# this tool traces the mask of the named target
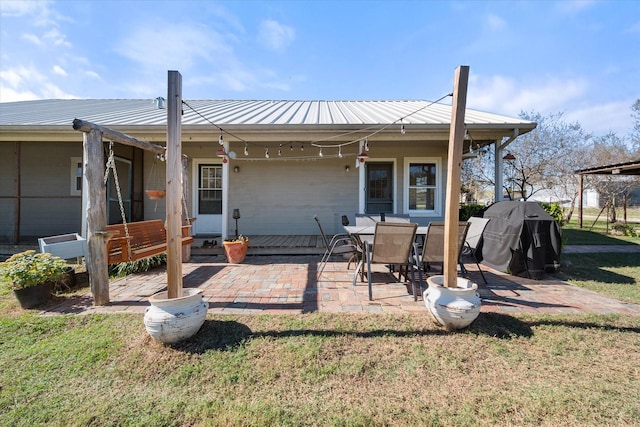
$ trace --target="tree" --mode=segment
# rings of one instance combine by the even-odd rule
[[[519,137],[505,149],[516,158],[506,165],[504,189],[512,198],[528,199],[544,190],[555,200],[569,202],[570,206],[565,220],[570,219],[577,199],[579,183],[574,171],[586,167],[588,157],[583,154],[590,141],[591,135],[583,130],[579,123],[568,123],[562,119],[562,113],[550,114],[546,116],[534,112],[526,113],[522,112],[519,117],[538,123],[536,129]],[[470,183],[481,186],[494,185],[495,180],[494,176],[495,148],[483,151],[477,158],[465,161],[463,176],[468,188],[472,188]]]

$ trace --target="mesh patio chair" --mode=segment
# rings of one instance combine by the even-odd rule
[[[325,233],[318,217],[314,214],[314,219],[317,224],[326,249],[320,262],[317,274],[319,278],[328,261],[332,255],[350,255],[348,262],[347,268],[348,270],[352,262],[357,262],[360,252],[352,237],[345,233],[337,234],[333,235],[330,240]]]
[[[417,224],[409,223],[400,223],[378,222],[376,224],[373,242],[365,245],[369,299],[373,301],[372,290],[371,264],[402,265],[409,263],[415,250],[415,236],[417,228]],[[416,291],[414,283],[412,283],[414,298],[416,298]]]
[[[468,255],[472,256],[483,279],[485,284],[488,283],[480,267],[476,254],[476,249],[485,228],[490,219],[489,218],[475,217],[470,217],[468,221],[469,225],[464,246],[463,248],[462,255]]]
[[[431,222],[428,228],[421,254],[417,255],[413,261],[419,274],[419,278],[418,282],[420,286],[420,291],[422,291],[422,286],[423,278],[422,273],[431,269],[434,264],[441,264],[440,272],[442,273],[444,269],[444,260],[445,256],[444,252],[445,222]],[[460,258],[465,241],[469,226],[469,222],[459,222],[458,229],[457,259],[463,273],[465,271]]]

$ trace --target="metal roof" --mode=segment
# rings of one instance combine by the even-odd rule
[[[607,165],[599,166],[580,170],[574,171],[575,174],[584,175],[592,174],[605,175],[640,175],[640,159],[629,162]]]
[[[451,106],[422,100],[390,101],[315,101],[223,100],[185,100],[182,125],[202,125],[214,123],[218,125],[245,125],[267,126],[290,125],[375,125],[396,123],[401,119],[404,124],[450,124]],[[0,125],[70,125],[75,117],[104,125],[166,125],[166,111],[156,108],[155,100],[141,99],[87,99],[69,100],[54,99],[0,103]],[[525,128],[535,127],[535,123],[512,117],[467,109],[464,120],[468,124],[521,126]]]
[[[448,141],[452,106],[421,100],[387,101],[316,101],[224,100],[183,100],[182,132],[188,133],[190,141],[209,140],[221,127],[232,139],[258,141],[315,141],[330,138],[336,142],[376,135],[375,139],[413,141]],[[166,137],[167,110],[156,108],[156,100],[142,99],[104,99],[66,100],[55,99],[4,103],[0,103],[0,141],[40,141],[67,140],[73,136],[72,122],[77,118],[152,141],[162,142]],[[473,140],[481,146],[506,137],[513,137],[532,131],[537,123],[507,116],[467,109],[465,115],[466,129]],[[406,134],[400,135],[397,126],[406,125]]]

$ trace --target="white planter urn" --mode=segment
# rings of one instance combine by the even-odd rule
[[[481,306],[481,300],[477,290],[477,284],[465,278],[457,277],[457,287],[448,287],[444,286],[444,275],[435,275],[427,278],[428,287],[423,294],[423,300],[428,310],[438,324],[449,329],[461,329],[466,327],[472,323],[479,315]]]
[[[147,331],[154,339],[163,343],[170,344],[189,338],[197,333],[205,321],[208,305],[203,299],[201,290],[193,288],[183,289],[183,297],[168,299],[167,291],[154,294],[149,299],[151,306],[146,308],[144,318],[144,323]]]

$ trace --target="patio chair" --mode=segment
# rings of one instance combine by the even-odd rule
[[[470,217],[468,220],[469,226],[466,237],[465,243],[463,248],[462,255],[468,255],[472,256],[483,279],[485,284],[488,283],[480,267],[476,254],[476,249],[485,228],[490,219],[489,218],[475,217]]]
[[[417,228],[417,224],[411,223],[400,223],[378,222],[376,224],[374,238],[372,243],[365,244],[369,300],[373,300],[372,291],[372,285],[371,264],[398,265],[403,265],[409,263],[415,250],[415,236]],[[412,282],[414,297],[417,300],[415,286]]]
[[[332,255],[350,255],[348,262],[347,268],[348,270],[352,262],[356,262],[360,252],[352,237],[345,233],[337,234],[333,235],[330,240],[325,233],[318,217],[314,214],[314,219],[317,224],[326,249],[321,259],[316,278],[319,277],[324,269],[328,261]]]
[[[428,229],[422,249],[421,255],[416,255],[413,261],[419,274],[419,279],[420,291],[422,291],[422,273],[431,269],[434,263],[441,264],[440,272],[443,273],[444,267],[444,252],[445,222],[431,222]],[[463,273],[465,271],[460,258],[465,241],[469,226],[469,222],[459,222],[458,229],[458,239],[457,250],[458,254],[457,259]]]

